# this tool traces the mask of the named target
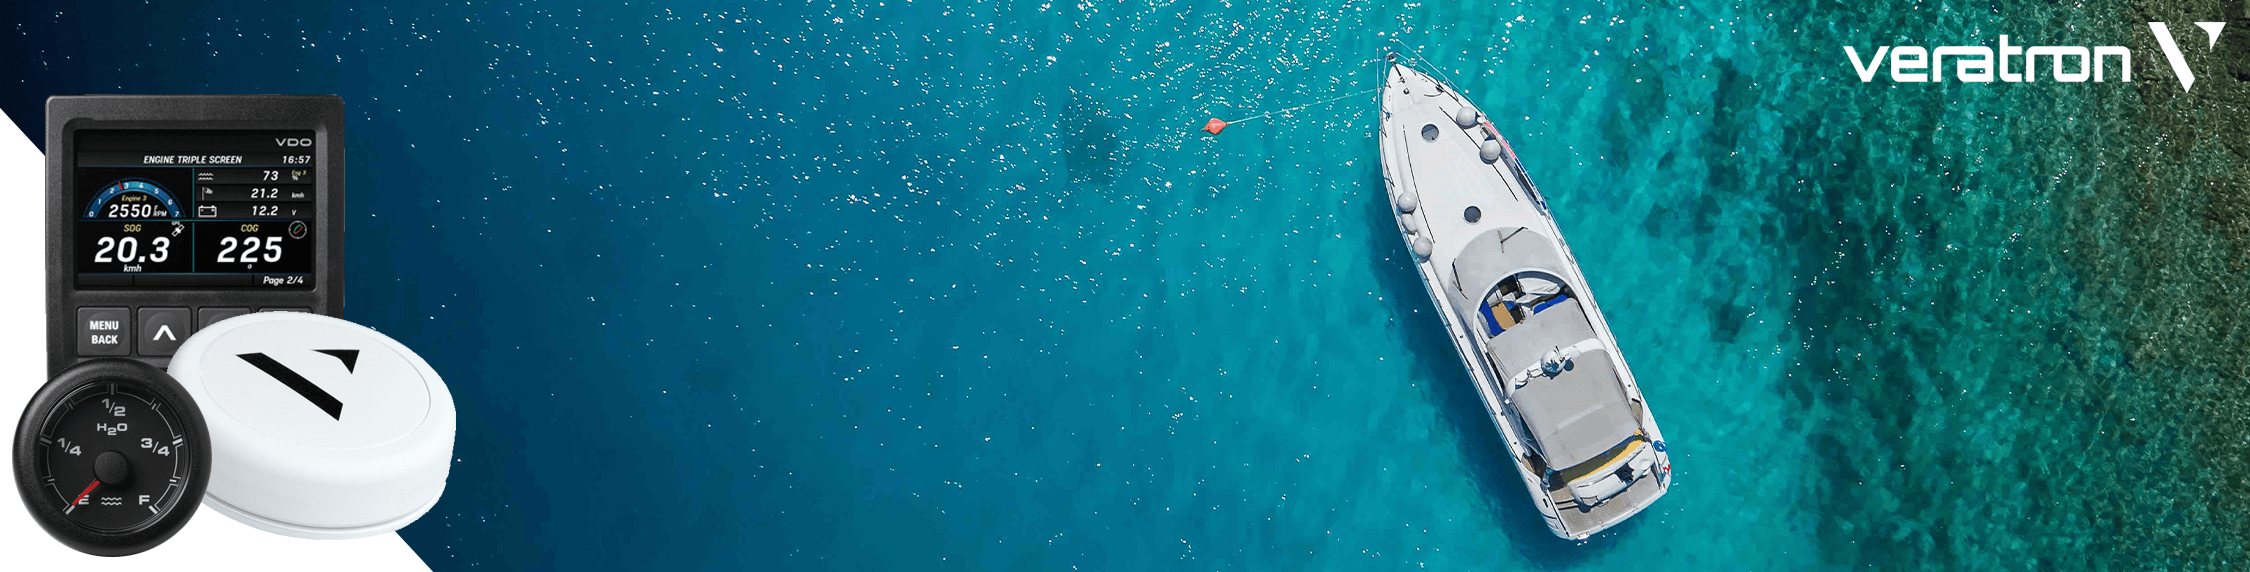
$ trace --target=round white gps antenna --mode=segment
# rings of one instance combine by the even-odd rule
[[[348,539],[396,531],[424,515],[441,498],[449,468],[456,422],[452,399],[446,385],[424,360],[394,340],[375,331],[341,319],[307,313],[263,312],[223,320],[190,336],[179,349],[168,370],[202,408],[211,432],[213,463],[204,505],[244,523],[276,534],[313,539]]]

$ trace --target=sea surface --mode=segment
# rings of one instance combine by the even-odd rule
[[[420,351],[448,381],[460,414],[454,471],[442,503],[401,535],[436,569],[1240,570],[2243,569],[2250,558],[2250,174],[2250,23],[2235,2],[1285,2],[1209,1],[963,2],[885,1],[746,4],[588,2],[18,4],[0,11],[0,105],[38,142],[44,96],[55,93],[339,93],[348,106],[348,317]],[[1526,496],[1387,219],[1373,138],[1375,62],[1400,45],[1425,58],[1490,113],[1547,196],[1671,442],[1677,487],[1648,513],[1584,543],[1552,538]],[[1995,44],[2002,33],[2019,44],[2132,46],[2133,84],[1861,84],[1841,46]],[[2216,50],[2188,49],[2201,81],[2180,91],[2144,23],[2167,20],[2196,49],[2194,21],[2233,20]],[[1344,100],[1238,124],[1213,138],[1200,125],[1342,96]]]

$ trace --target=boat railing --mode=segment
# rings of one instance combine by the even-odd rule
[[[1548,207],[1543,195],[1531,179],[1508,141],[1491,122],[1488,112],[1483,123],[1488,135],[1501,142],[1503,149],[1502,157],[1510,173],[1519,183],[1541,211],[1546,212]],[[1402,40],[1394,37],[1389,40],[1404,50],[1402,65],[1409,65],[1435,78],[1448,90],[1465,100],[1466,96],[1440,66],[1436,65]],[[1376,98],[1380,103],[1381,95],[1379,90]]]

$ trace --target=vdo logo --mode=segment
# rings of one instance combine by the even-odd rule
[[[277,145],[285,147],[311,147],[313,143],[311,138],[276,138],[275,141]]]
[[[1872,82],[1887,62],[1891,81],[1905,83],[1946,82],[1946,65],[1951,64],[1955,79],[1970,83],[2011,82],[2034,82],[2039,80],[2041,57],[2051,62],[2051,80],[2065,82],[2106,82],[2112,69],[2120,81],[2132,82],[2132,53],[2123,46],[2027,46],[2010,44],[2008,35],[1999,35],[1998,50],[1985,46],[1943,46],[1932,48],[1917,46],[1882,46],[1864,60],[1856,48],[1845,45],[1843,49],[1862,82]],[[2149,27],[2184,90],[2191,90],[2196,79],[2167,25],[2161,22],[2149,22]],[[2206,34],[2206,50],[2213,49],[2226,22],[2195,22]],[[2011,65],[2020,55],[2022,65],[2012,69]]]

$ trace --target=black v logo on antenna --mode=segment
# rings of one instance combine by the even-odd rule
[[[340,350],[314,350],[317,352],[329,355],[335,357],[340,360],[347,369],[347,372],[355,373],[356,361],[359,354],[359,350],[345,349]]]
[[[246,353],[237,356],[280,382],[335,419],[340,420],[340,415],[343,405],[339,400],[299,374],[262,353]]]

